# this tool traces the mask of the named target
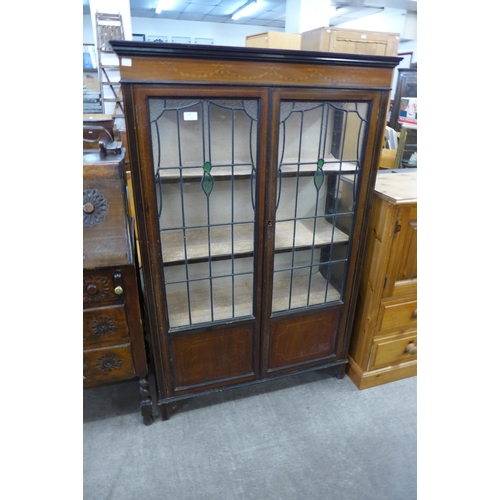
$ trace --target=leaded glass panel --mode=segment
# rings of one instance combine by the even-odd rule
[[[277,175],[274,271],[272,312],[284,311],[343,300],[351,231],[355,216],[358,180],[361,173],[367,129],[368,104],[351,102],[305,102],[283,101],[280,106],[279,149],[276,171]]]
[[[184,327],[205,323],[254,316],[254,256],[256,155],[259,106],[257,100],[217,99],[177,99],[149,98],[149,105],[154,169],[157,189],[158,215],[168,313],[171,328]]]

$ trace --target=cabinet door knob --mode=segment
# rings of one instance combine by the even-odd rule
[[[416,355],[417,353],[417,346],[412,342],[410,342],[405,349],[405,353],[407,353],[411,355]]]
[[[119,295],[123,294],[123,288],[120,286],[116,286],[114,289],[115,294]]]
[[[94,212],[95,209],[93,204],[89,202],[83,205],[83,211],[90,214],[90,213]]]
[[[89,368],[88,367],[86,364],[85,364],[83,364],[83,369],[84,371]],[[83,380],[86,380],[87,377],[84,375],[83,376]]]
[[[413,318],[417,318],[417,309],[414,310],[416,311],[414,311],[412,316]]]

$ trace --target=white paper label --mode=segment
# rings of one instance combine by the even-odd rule
[[[196,121],[198,118],[198,113],[196,112],[184,112],[183,115],[185,121]]]
[[[132,65],[132,59],[128,58],[122,58],[121,60],[121,64],[122,66],[126,66],[131,67]]]

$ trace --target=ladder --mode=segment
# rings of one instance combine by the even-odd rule
[[[112,49],[109,43],[110,40],[125,40],[122,18],[120,13],[106,13],[96,12],[96,44],[98,60],[99,81],[100,81],[102,105],[102,113],[111,115],[115,118],[124,118],[123,100],[120,82],[120,73],[119,69],[118,58]]]

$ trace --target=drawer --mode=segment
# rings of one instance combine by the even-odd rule
[[[395,302],[390,302],[382,303],[379,313],[378,327],[378,331],[377,335],[403,330],[415,330],[417,327],[417,299],[410,300]]]
[[[123,303],[123,289],[122,276],[119,269],[111,268],[111,269],[87,271],[84,272],[83,279],[83,303],[84,307],[96,307]]]
[[[119,344],[129,342],[129,331],[124,306],[111,307],[91,309],[84,310],[83,317],[83,345],[84,349],[110,346]]]
[[[369,369],[374,369],[393,364],[397,364],[417,359],[416,346],[417,348],[417,335],[415,331],[411,334],[408,334],[403,337],[391,337],[383,339],[375,340],[373,344],[372,351],[371,360]]]
[[[83,352],[83,367],[84,385],[91,385],[95,382],[117,380],[133,378],[135,376],[135,372],[130,344],[115,346],[107,348],[87,350]]]

